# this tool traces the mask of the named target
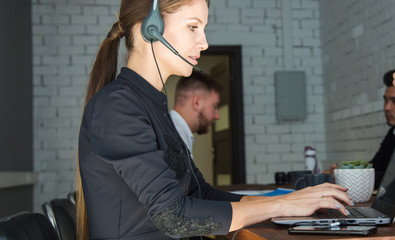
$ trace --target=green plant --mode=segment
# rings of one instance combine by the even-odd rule
[[[350,161],[343,161],[341,165],[336,168],[339,169],[359,169],[372,168],[372,164],[367,162],[368,161],[362,160],[356,159],[358,160]]]

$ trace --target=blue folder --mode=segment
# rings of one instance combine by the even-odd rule
[[[277,196],[284,195],[295,191],[290,189],[277,188],[277,189],[270,192],[265,193],[261,194],[257,194],[256,196]]]

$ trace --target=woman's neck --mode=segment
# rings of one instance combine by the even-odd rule
[[[168,77],[169,77],[167,73],[165,71],[161,71],[161,73],[163,80],[163,84],[160,78],[158,71],[158,69],[154,61],[152,54],[152,52],[147,52],[146,54],[140,53],[134,51],[130,53],[127,64],[126,66],[137,73],[159,91],[162,91],[164,82],[165,84]]]

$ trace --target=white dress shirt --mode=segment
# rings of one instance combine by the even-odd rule
[[[181,137],[191,153],[192,156],[192,150],[194,139],[193,134],[190,129],[188,125],[181,115],[176,111],[175,110],[171,110],[170,113],[171,117],[178,132]]]

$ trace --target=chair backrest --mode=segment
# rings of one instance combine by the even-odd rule
[[[68,193],[67,198],[67,199],[73,203],[75,206],[76,204],[76,192],[75,191],[73,192]]]
[[[70,200],[66,199],[55,199],[48,203],[44,203],[42,207],[44,212],[48,217],[58,234],[60,240],[76,240],[76,209],[74,204]]]
[[[20,213],[0,219],[0,239],[3,240],[59,240],[58,236],[55,230],[51,225],[47,218],[42,214],[39,213],[21,212]]]

